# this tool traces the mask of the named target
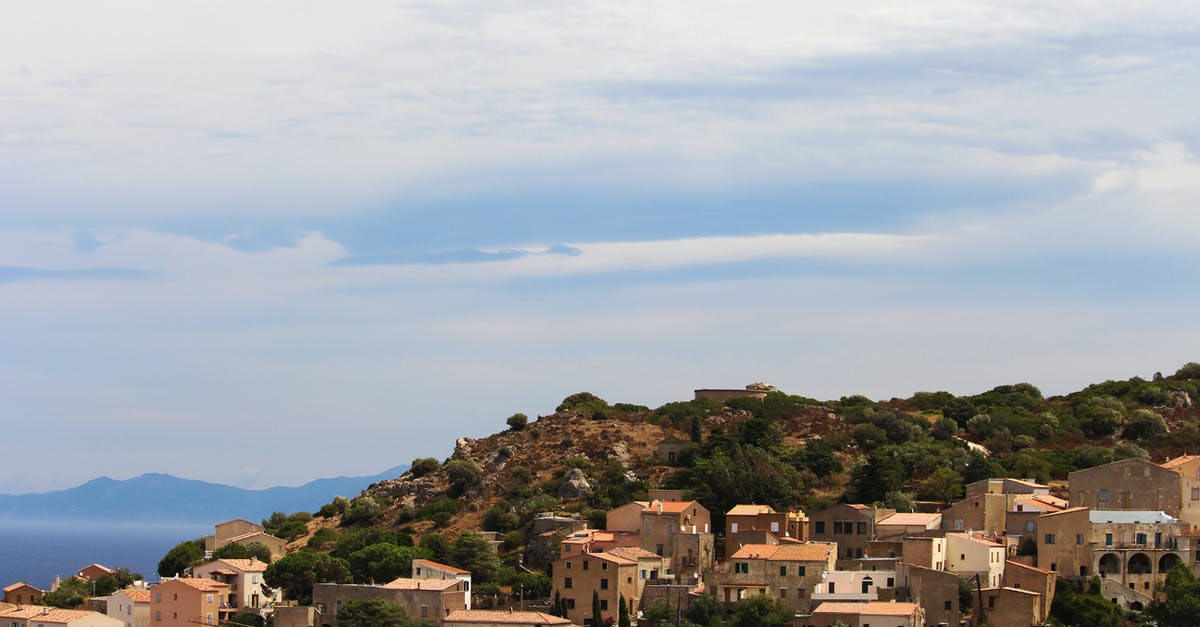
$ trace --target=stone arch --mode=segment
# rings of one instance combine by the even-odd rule
[[[1113,575],[1119,577],[1122,571],[1121,559],[1115,553],[1105,553],[1100,559],[1098,565],[1098,570],[1101,576]]]
[[[1127,566],[1127,574],[1150,574],[1152,571],[1152,563],[1149,557],[1144,553],[1139,552],[1130,557]]]
[[[1129,604],[1129,609],[1135,611],[1142,611],[1144,608],[1143,604],[1139,601],[1134,601]]]
[[[1169,571],[1172,566],[1182,561],[1182,559],[1177,554],[1171,553],[1165,553],[1160,559],[1158,565],[1158,572],[1163,573]]]

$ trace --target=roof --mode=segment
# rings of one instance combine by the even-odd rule
[[[897,513],[883,519],[875,524],[880,525],[917,526],[927,526],[939,523],[942,518],[942,513]]]
[[[1165,524],[1178,523],[1179,520],[1161,511],[1115,510],[1090,510],[1089,519],[1092,524],[1101,523],[1133,524],[1140,523]]]
[[[256,536],[264,536],[276,539],[282,542],[284,541],[282,539],[260,530],[256,530],[228,538],[226,542],[232,543]]]
[[[247,572],[262,572],[266,570],[268,565],[266,562],[253,558],[223,558],[214,561],[222,563],[240,571]]]
[[[567,619],[539,612],[527,611],[485,610],[453,610],[444,618],[443,623],[448,624],[456,622],[484,622],[492,624],[527,624],[550,625],[571,625],[572,623]]]
[[[1081,506],[1078,506],[1065,509],[1060,511],[1043,514],[1040,515],[1039,518],[1059,515],[1083,511],[1087,511],[1089,508]]]
[[[636,559],[627,558],[607,552],[596,552],[581,555],[580,557],[590,557],[622,565],[627,564],[636,564]]]
[[[1001,591],[1011,593],[1018,593],[1036,597],[1040,596],[1040,593],[1030,590],[1004,586],[1006,587],[999,587],[983,588],[981,592],[990,592]]]
[[[401,590],[425,590],[440,591],[457,586],[461,584],[461,580],[455,579],[426,579],[398,578],[380,586],[383,588]]]
[[[1182,456],[1172,459],[1160,464],[1164,468],[1174,470],[1181,466],[1185,465],[1194,461],[1200,460],[1200,455],[1182,455]]]
[[[226,589],[230,587],[226,584],[211,579],[197,578],[178,578],[174,579],[168,579],[163,581],[158,585],[167,585],[176,582],[198,590],[207,592],[222,589]]]
[[[1029,504],[1033,506],[1045,509],[1048,511],[1055,511],[1067,508],[1069,504],[1067,500],[1056,497],[1046,494],[1021,494],[1014,497],[1014,504],[1019,503]]]
[[[465,570],[425,559],[414,559],[412,563],[421,563],[438,569],[457,574],[471,575],[470,571]]]
[[[41,591],[41,590],[24,581],[20,581],[5,587],[2,590],[5,592],[9,592],[14,591],[22,587],[29,587]]]
[[[100,615],[95,611],[65,609],[36,605],[24,605],[13,609],[0,612],[0,618],[21,619],[30,619],[37,618],[38,622],[51,623],[67,623],[91,616]]]
[[[80,568],[78,572],[82,572],[89,569],[97,569],[102,571],[106,573],[111,573],[115,571],[107,567],[97,563],[93,563],[81,568]]]
[[[1010,566],[1015,566],[1036,572],[1043,574],[1054,575],[1054,571],[1043,569],[1016,561],[1006,560],[1006,568]]]
[[[946,534],[947,537],[951,536],[960,537],[981,544],[993,547],[1003,547],[1006,546],[1002,543],[987,539],[982,533],[976,532],[972,534],[968,534],[965,532],[952,532]]]
[[[812,613],[813,615],[822,614],[859,614],[869,605],[865,602],[822,602]]]
[[[662,556],[647,550],[637,547],[615,547],[608,550],[608,552],[619,557],[633,560],[640,559],[662,559]]]
[[[917,611],[918,604],[910,602],[878,601],[873,601],[865,604],[866,606],[861,613],[868,615],[908,616]]]
[[[750,544],[742,545],[735,553],[731,555],[729,559],[765,559],[769,561],[826,561],[837,546],[833,543],[816,543],[775,545],[759,544]]]
[[[725,514],[728,516],[752,516],[762,514],[772,514],[777,512],[769,505],[737,504]]]
[[[135,603],[148,603],[151,599],[150,591],[146,589],[134,588],[128,588],[117,591],[117,592],[113,594],[121,593]]]
[[[669,513],[674,514],[681,513],[687,510],[689,506],[697,502],[693,500],[687,501],[659,501],[657,500],[650,503],[643,511],[648,511],[652,513],[659,512],[661,507],[661,513]]]
[[[263,526],[245,519],[241,518],[236,518],[230,520],[215,524],[214,527],[218,527],[230,524],[231,523],[240,522],[250,524],[262,530]]]

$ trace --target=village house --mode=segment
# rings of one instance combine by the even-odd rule
[[[711,526],[711,516],[707,509],[694,500],[680,501],[666,501],[657,499],[647,502],[632,502],[609,511],[606,516],[607,531],[637,535],[637,546],[670,559],[670,574],[688,580],[712,566],[714,558],[714,535]]]
[[[313,589],[313,604],[318,610],[321,624],[337,627],[337,615],[344,603],[351,601],[378,599],[388,601],[404,607],[409,617],[438,620],[456,610],[466,610],[466,604],[469,594],[469,580],[428,578],[399,578],[384,584],[349,584],[317,583]]]
[[[282,591],[266,587],[263,577],[268,564],[253,557],[248,559],[219,559],[193,568],[193,577],[210,579],[229,585],[229,594],[222,599],[222,608],[243,613],[261,613],[261,610],[267,609],[282,601]]]
[[[811,515],[811,531],[809,536],[812,541],[837,543],[839,566],[842,560],[851,560],[864,557],[868,542],[876,539],[876,525],[878,521],[895,514],[895,510],[859,504],[838,504]]]
[[[242,519],[233,519],[214,526],[215,535],[205,536],[205,545],[206,557],[210,557],[214,551],[228,544],[238,544],[244,546],[254,543],[260,543],[270,551],[272,561],[281,557],[286,553],[286,541],[265,532],[265,528],[261,525]]]
[[[18,607],[4,610],[0,610],[0,623],[5,627],[123,627],[123,622],[95,611],[65,609],[36,605],[23,605]]]
[[[949,531],[977,531],[992,536],[1032,536],[1036,531],[1036,519],[1040,514],[1063,510],[1068,506],[1066,501],[1050,495],[1048,487],[1029,480],[1006,478],[984,479],[967,485],[965,498],[956,502],[942,512],[942,529]]]
[[[907,537],[927,534],[932,531],[939,530],[942,522],[942,513],[915,513],[899,512],[877,521],[876,526],[876,540],[892,540]]]
[[[532,611],[494,610],[457,610],[449,614],[443,621],[443,627],[572,627],[573,623],[568,619]]]
[[[676,465],[681,458],[683,449],[691,442],[680,438],[672,434],[668,434],[664,439],[659,442],[656,448],[656,456],[660,459],[665,461],[670,465]]]
[[[10,585],[3,588],[3,602],[16,605],[36,604],[46,592],[26,582],[22,581]]]
[[[1038,566],[1070,578],[1100,575],[1104,595],[1131,609],[1142,609],[1151,600],[1170,568],[1177,563],[1190,564],[1189,557],[1192,553],[1192,538],[1185,523],[1161,511],[1111,510],[1094,510],[1084,507],[1076,507],[1039,517]]]
[[[833,543],[789,544],[777,545],[758,544],[742,546],[726,561],[708,573],[705,578],[706,588],[729,607],[744,599],[757,594],[765,594],[776,599],[797,612],[809,612],[813,605],[813,595],[822,581],[824,573],[833,571],[837,553],[837,545]]]
[[[896,584],[896,570],[836,570],[825,573],[822,581],[817,584],[812,596],[814,605],[832,601],[872,601],[880,599],[880,588],[894,588]]]
[[[971,598],[974,615],[982,622],[990,627],[1027,627],[1031,625],[1043,625],[1047,617],[1042,612],[1041,595],[1031,591],[1005,587],[984,588]],[[982,596],[983,605],[979,604]]]
[[[726,550],[732,552],[744,544],[778,544],[783,539],[806,541],[808,530],[808,518],[802,511],[776,512],[770,505],[738,504],[726,512],[725,539]]]
[[[565,600],[569,619],[577,624],[589,625],[592,613],[592,598],[594,590],[599,595],[600,609],[605,617],[617,617],[620,598],[625,598],[631,615],[636,615],[644,582],[640,577],[649,578],[650,573],[639,572],[640,564],[638,560],[607,552],[594,552],[561,557],[552,566],[552,586],[555,593]]]
[[[88,581],[93,581],[102,577],[113,573],[113,570],[100,564],[94,563],[77,570],[75,577]]]
[[[831,627],[840,621],[848,627],[921,627],[925,625],[925,619],[920,605],[911,602],[875,601],[873,602],[832,602],[824,603],[813,611],[811,616],[801,620],[805,627]]]
[[[997,587],[1001,585],[1005,568],[1006,556],[1005,544],[989,539],[978,533],[972,534],[956,533],[946,533],[946,570],[954,573],[964,579],[970,579],[978,575],[983,587]]]
[[[1118,510],[1161,511],[1195,527],[1200,526],[1200,456],[1183,456],[1159,465],[1144,459],[1129,458],[1070,473],[1069,504],[1074,507],[1087,507],[1094,510]]]
[[[198,624],[205,625],[217,625],[220,617],[222,601],[228,594],[230,586],[210,579],[186,578],[166,579],[151,589],[150,609],[152,625],[156,627],[191,627]]]
[[[106,615],[121,621],[125,627],[149,627],[151,614],[150,606],[151,594],[149,590],[142,588],[128,588],[114,592],[106,601]]]
[[[776,390],[776,387],[761,383],[756,383],[748,385],[741,389],[697,389],[693,391],[695,400],[706,399],[721,403],[737,398],[747,398],[762,399],[766,398],[769,393]]]
[[[413,559],[411,567],[411,578],[416,579],[439,580],[456,580],[464,583],[465,599],[464,609],[471,609],[471,575],[469,571],[425,559]]]
[[[962,619],[962,609],[959,599],[960,578],[955,574],[942,570],[900,562],[897,567],[897,596],[920,604],[924,612],[926,624],[932,626],[960,627]]]

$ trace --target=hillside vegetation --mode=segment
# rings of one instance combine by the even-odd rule
[[[918,392],[909,398],[878,401],[855,395],[828,402],[774,391],[764,399],[738,398],[723,404],[707,400],[679,401],[655,408],[606,401],[586,392],[568,396],[553,414],[530,420],[519,414],[496,422],[509,428],[483,439],[459,439],[449,460],[418,458],[404,475],[374,484],[353,499],[340,498],[318,510],[304,532],[293,534],[293,548],[314,550],[345,564],[343,580],[366,581],[401,574],[413,557],[426,556],[475,571],[484,595],[512,586],[548,593],[549,580],[524,568],[540,569],[544,564],[518,564],[535,516],[545,512],[574,513],[601,527],[607,509],[641,498],[652,488],[682,488],[708,508],[720,530],[724,512],[738,502],[814,511],[836,501],[877,503],[907,511],[923,500],[947,503],[961,496],[964,483],[992,476],[1027,477],[1061,487],[1069,472],[1133,456],[1159,460],[1200,449],[1200,364],[1190,363],[1171,375],[1098,383],[1068,395],[1047,398],[1031,383],[1002,385],[976,395],[956,396],[947,392]],[[672,464],[656,456],[657,444],[669,435],[688,442]],[[476,550],[485,539],[476,530],[496,531],[500,559],[479,557]]]

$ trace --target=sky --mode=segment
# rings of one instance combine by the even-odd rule
[[[545,414],[575,391],[650,406],[691,398],[693,389],[767,382],[791,393],[824,399],[859,393],[881,400],[933,389],[967,395],[1022,380],[1059,395],[1101,380],[1166,373],[1200,357],[1195,324],[1200,221],[1200,3],[1181,1],[669,1],[248,2],[0,0],[0,411],[6,443],[0,493],[68,488],[101,474],[119,478],[157,471],[243,486],[295,485],[317,477],[371,474],[420,456],[448,457],[456,439],[499,432],[511,413]]]

